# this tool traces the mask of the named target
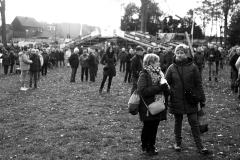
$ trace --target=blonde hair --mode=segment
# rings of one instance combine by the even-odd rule
[[[160,61],[160,60],[159,56],[153,53],[149,53],[150,54],[146,54],[144,57],[143,62],[143,66],[147,66],[151,64],[151,63],[155,63]]]

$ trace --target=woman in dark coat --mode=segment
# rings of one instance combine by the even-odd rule
[[[147,152],[149,156],[150,155],[157,155],[158,153],[155,147],[156,136],[158,127],[160,121],[165,120],[166,120],[166,115],[167,111],[166,109],[158,114],[156,115],[151,115],[148,110],[146,106],[150,104],[156,100],[159,96],[164,96],[162,95],[169,91],[169,88],[166,80],[164,77],[164,75],[159,66],[159,57],[155,54],[148,54],[144,56],[143,65],[143,69],[140,73],[140,75],[137,84],[137,91],[141,97],[139,108],[139,111],[140,119],[143,123],[142,133],[141,134],[142,150]]]
[[[175,52],[175,58],[173,64],[169,66],[166,73],[166,77],[167,81],[171,88],[169,108],[169,112],[173,114],[175,118],[175,127],[174,129],[176,144],[174,144],[174,149],[177,151],[181,151],[181,145],[182,139],[181,135],[183,115],[187,113],[188,121],[191,127],[193,137],[199,153],[204,154],[209,154],[209,152],[202,144],[200,136],[200,132],[198,118],[198,109],[197,102],[191,103],[189,101],[190,98],[187,97],[186,91],[190,90],[196,95],[198,95],[198,100],[202,107],[205,103],[205,97],[204,93],[200,74],[197,66],[193,62],[191,57],[190,59],[190,52],[187,46],[182,44],[176,47]]]
[[[99,93],[102,93],[103,88],[106,80],[108,76],[108,83],[107,92],[109,93],[110,91],[112,79],[115,75],[116,77],[116,67],[115,69],[116,64],[116,60],[112,46],[111,46],[109,47],[108,47],[105,54],[104,54],[102,59],[101,60],[101,64],[103,64],[104,65],[103,70],[103,77],[99,91]]]

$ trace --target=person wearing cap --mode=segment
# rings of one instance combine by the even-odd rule
[[[142,66],[143,57],[143,53],[144,49],[140,46],[137,46],[136,49],[136,53],[132,59],[131,58],[131,63],[132,79],[132,84],[131,95],[137,88],[137,83],[139,76],[139,74],[142,69],[143,65]]]
[[[29,54],[28,50],[26,46],[24,46],[23,49],[23,51],[20,51],[19,54],[19,61],[21,73],[20,78],[21,83],[21,87],[20,90],[25,91],[29,88],[26,87],[26,79],[30,66],[30,65],[32,62],[33,61],[29,59]]]
[[[30,65],[30,70],[29,68],[30,74],[30,76],[29,87],[32,88],[32,79],[34,83],[34,87],[36,90],[37,86],[38,74],[40,72],[41,64],[40,59],[38,54],[38,50],[34,49],[32,49],[31,51],[30,60],[33,62]]]
[[[78,54],[79,50],[76,46],[76,48],[74,48],[73,54],[70,56],[68,60],[72,70],[71,75],[70,83],[71,82],[75,83],[73,82],[75,82],[75,78],[77,70],[79,66],[79,59]]]
[[[199,71],[197,66],[193,62],[189,47],[183,44],[179,44],[175,49],[175,55],[174,60],[172,65],[170,65],[166,72],[166,78],[171,90],[170,95],[169,112],[174,115],[175,121],[174,131],[175,135],[175,139],[176,143],[172,147],[177,151],[181,151],[182,145],[182,137],[181,133],[182,131],[182,127],[183,115],[187,115],[189,123],[191,127],[192,133],[197,149],[200,154],[208,154],[211,152],[202,145],[200,134],[200,129],[198,117],[198,104],[200,101],[200,106],[203,107],[205,106],[205,101],[206,101],[201,79]],[[197,94],[199,98],[195,101],[191,101],[192,99],[188,97],[192,97],[194,92],[196,96]],[[190,96],[186,94],[190,92]]]
[[[114,51],[112,46],[111,46],[107,48],[106,52],[103,56],[101,60],[101,65],[102,63],[104,65],[103,70],[103,77],[99,91],[100,95],[101,94],[104,87],[104,85],[108,77],[108,80],[107,93],[111,92],[110,91],[111,86],[113,77],[116,76],[116,67],[115,69],[116,64],[116,60]]]

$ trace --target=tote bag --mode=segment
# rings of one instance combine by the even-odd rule
[[[135,90],[132,95],[131,95],[129,100],[128,103],[128,110],[130,114],[134,115],[138,114],[138,112],[140,101],[140,96],[139,95]]]

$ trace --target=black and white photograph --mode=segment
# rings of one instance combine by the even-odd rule
[[[0,156],[0,160],[240,160],[240,0],[67,0],[0,0]]]

